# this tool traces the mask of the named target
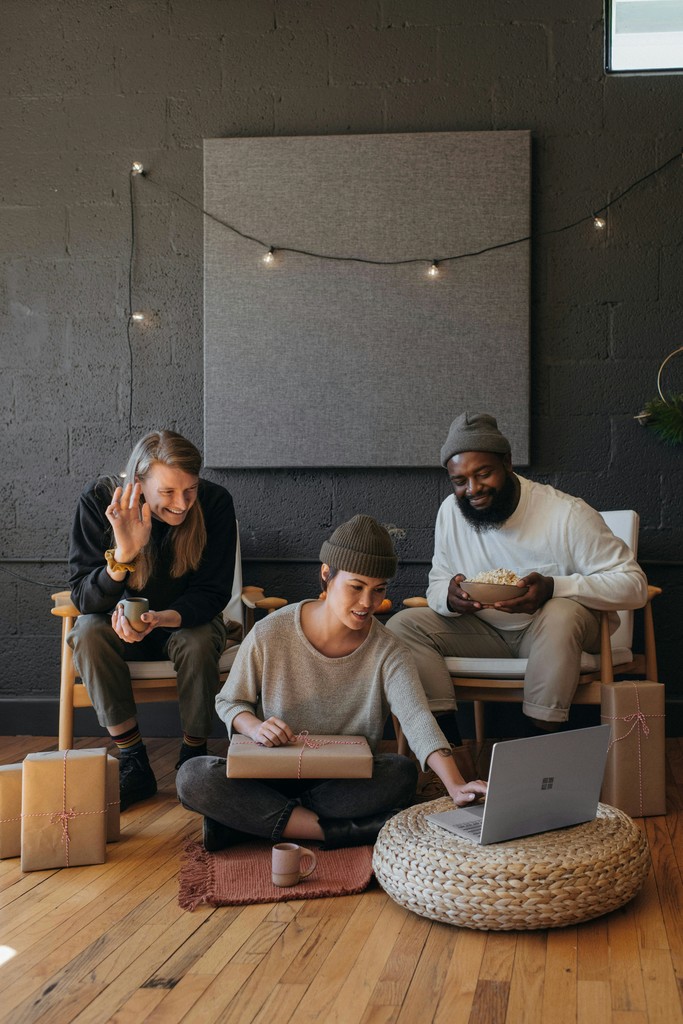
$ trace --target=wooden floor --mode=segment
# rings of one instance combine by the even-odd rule
[[[18,859],[0,861],[0,1020],[4,1022],[122,1022],[126,1024],[188,1022],[345,1022],[419,1024],[426,1022],[497,1024],[581,1022],[627,1024],[682,1022],[683,978],[683,739],[667,740],[668,816],[641,821],[650,845],[653,867],[645,887],[631,904],[607,917],[577,927],[539,932],[481,933],[430,922],[395,905],[376,884],[360,896],[184,912],[177,904],[179,854],[187,838],[199,838],[199,819],[179,806],[173,792],[178,741],[152,740],[148,745],[160,786],[159,795],[122,815],[123,841],[110,845],[104,865],[21,874]],[[19,762],[27,752],[56,748],[53,738],[0,738],[0,763]],[[97,746],[104,740],[80,741],[77,746]]]

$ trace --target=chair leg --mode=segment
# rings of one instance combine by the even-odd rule
[[[483,701],[478,701],[473,701],[475,728],[475,735],[478,743],[482,743],[485,738],[485,706]]]
[[[611,644],[608,613],[603,611],[600,618],[600,632],[601,636],[600,645],[601,649],[600,654],[600,668],[601,678],[604,683],[614,683],[614,672],[612,658]]]
[[[71,749],[73,745],[74,694],[75,674],[71,649],[65,640],[74,623],[74,617],[64,617],[62,622],[60,700],[59,709],[59,750]]]
[[[644,615],[644,642],[646,666],[646,679],[653,682],[658,682],[658,673],[653,619],[652,604],[650,600],[643,609]]]

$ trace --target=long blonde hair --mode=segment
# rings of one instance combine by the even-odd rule
[[[177,433],[167,430],[148,433],[137,443],[130,456],[125,473],[125,482],[143,482],[155,463],[160,463],[198,478],[202,462],[201,454],[191,442]],[[208,539],[201,504],[196,499],[182,524],[171,529],[170,538],[173,554],[171,575],[177,578],[197,569]],[[142,590],[152,574],[154,567],[154,554],[151,539],[136,557],[136,568],[129,578],[129,585],[136,590]]]

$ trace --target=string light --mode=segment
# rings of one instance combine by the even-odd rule
[[[143,165],[140,161],[136,161],[132,163],[131,171],[131,175],[136,176],[145,175],[145,170]]]
[[[263,240],[242,230],[212,213],[199,204],[193,202],[181,193],[162,182],[157,181],[142,168],[138,173],[153,184],[174,196],[209,219],[227,229],[237,236],[268,250],[262,258],[267,263],[272,263],[274,250]],[[419,256],[400,259],[381,260],[358,256],[343,256],[291,246],[279,246],[278,251],[289,252],[321,260],[384,266],[395,266],[424,263],[425,258]],[[430,277],[439,276],[441,264],[476,257],[531,241],[533,235],[529,235],[451,255],[445,255],[433,260],[427,272]],[[621,200],[636,187],[656,175],[675,162],[680,162],[683,153],[677,151],[674,155],[646,174],[634,181],[601,207],[601,213],[605,213],[608,209]],[[571,230],[591,220],[595,229],[601,231],[606,228],[607,222],[604,216],[593,213],[588,213],[569,223],[534,234],[534,238],[550,237]]]

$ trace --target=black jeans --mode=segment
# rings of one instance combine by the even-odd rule
[[[370,817],[383,811],[408,806],[415,796],[418,770],[409,758],[395,754],[379,754],[374,757],[372,777],[367,779],[291,780],[230,779],[226,777],[226,759],[208,756],[193,758],[183,764],[178,773],[176,781],[178,796],[184,806],[214,820],[243,832],[276,842],[280,840],[293,809],[298,805],[309,809],[321,818],[354,819]]]

